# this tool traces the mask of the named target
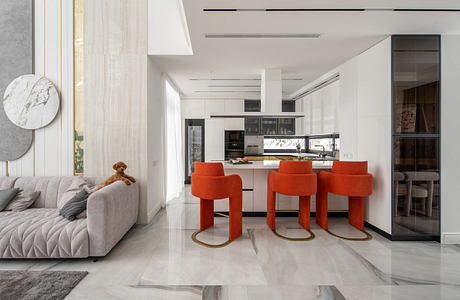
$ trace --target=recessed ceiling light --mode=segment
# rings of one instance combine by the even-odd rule
[[[195,81],[261,81],[261,79],[259,78],[191,78],[188,80]],[[304,79],[300,78],[284,78],[281,80],[286,81],[300,81]]]
[[[269,38],[319,38],[320,36],[321,35],[316,33],[312,34],[283,34],[269,33],[265,34],[259,33],[236,33],[234,34],[205,34],[206,39],[207,38],[264,38],[262,39]]]
[[[194,91],[194,93],[260,93],[260,89],[259,91],[237,91],[233,90],[231,91]]]
[[[207,86],[211,88],[215,88],[230,87],[228,88],[233,87],[244,87],[246,88],[251,87],[255,87],[260,88],[260,85],[209,85]]]

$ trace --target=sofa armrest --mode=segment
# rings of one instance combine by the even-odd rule
[[[118,181],[105,187],[89,196],[87,204],[87,225],[89,240],[90,256],[105,256],[137,221],[139,202],[139,185],[135,183],[128,186],[124,182]]]

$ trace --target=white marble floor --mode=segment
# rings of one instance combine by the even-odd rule
[[[199,226],[199,201],[188,193],[172,202],[156,216],[149,226],[136,226],[125,237],[106,257],[95,262],[91,259],[57,260],[0,260],[0,269],[9,270],[85,270],[90,273],[71,293],[66,299],[321,299],[460,299],[460,245],[441,245],[435,242],[391,242],[373,232],[373,240],[364,242],[343,241],[331,236],[312,221],[312,231],[317,235],[313,241],[293,242],[277,238],[267,226],[264,218],[244,218],[243,235],[228,246],[220,249],[211,249],[193,243],[190,236]],[[202,240],[217,243],[226,241],[228,233],[227,218],[217,217],[215,226],[199,235]],[[277,218],[277,227],[279,232],[293,237],[307,235],[297,223],[296,218]],[[352,236],[361,236],[360,232],[349,226],[345,218],[334,218],[330,221],[331,231]]]

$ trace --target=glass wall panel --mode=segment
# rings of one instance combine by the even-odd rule
[[[392,235],[400,239],[415,239],[438,238],[440,230],[440,207],[441,203],[440,194],[440,122],[439,118],[440,96],[439,90],[440,84],[440,36],[393,36],[392,41],[393,103],[393,217]]]

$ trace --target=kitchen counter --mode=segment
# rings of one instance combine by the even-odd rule
[[[242,170],[247,169],[270,170],[277,170],[279,166],[280,160],[266,160],[264,161],[252,161],[252,164],[232,164],[224,161],[223,165],[225,170]],[[326,170],[332,168],[332,161],[312,161],[313,165],[313,170]]]
[[[242,180],[243,190],[243,211],[248,212],[267,212],[267,181],[269,173],[278,169],[280,160],[266,160],[264,161],[253,161],[252,164],[238,164],[236,165],[221,161],[225,171],[225,175],[235,174],[240,176]],[[298,210],[298,197],[279,194],[277,194],[277,199],[276,210]],[[332,169],[333,161],[312,161],[313,167],[313,172],[317,173],[322,170],[328,170]],[[334,195],[330,195],[331,203],[330,209],[342,210],[346,208],[347,202],[339,201],[342,196]],[[215,211],[224,212],[228,212],[228,201],[214,201],[214,207]],[[312,211],[315,211],[315,196],[312,196]]]

